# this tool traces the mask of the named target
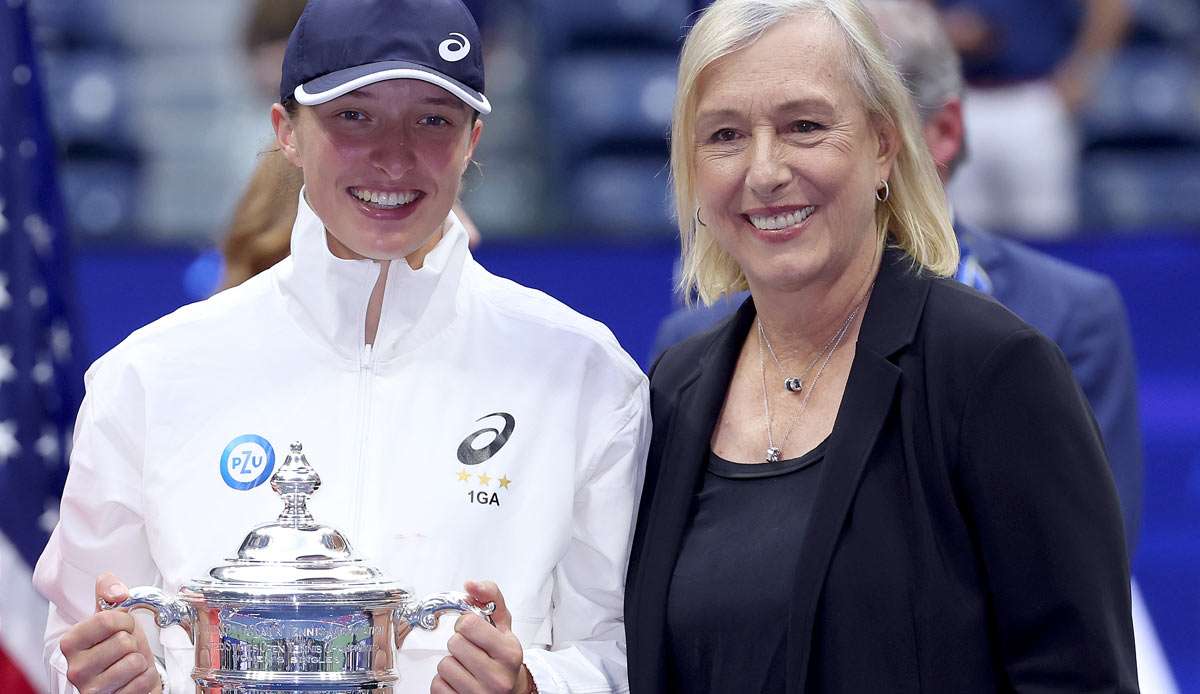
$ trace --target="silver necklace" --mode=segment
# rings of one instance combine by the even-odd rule
[[[792,393],[797,393],[803,390],[804,379],[834,342],[840,331],[844,331],[852,320],[857,310],[857,306],[848,317],[846,321],[821,349],[805,369],[799,376],[785,377],[783,383],[785,390]],[[781,375],[785,373],[784,368],[763,328],[761,321],[757,321],[757,328],[761,342],[765,342],[767,350]]]
[[[755,318],[758,325],[760,369],[768,445],[765,456],[765,463],[775,463],[780,461],[783,449],[803,414],[819,379],[846,335],[852,322],[871,293],[872,287],[868,287],[866,294],[852,310],[845,321],[814,361],[821,360],[821,364],[810,385],[805,391],[798,413],[777,447],[774,442],[772,423],[766,379],[764,345],[770,350],[770,344],[765,335],[760,318]],[[806,376],[812,365],[802,374]],[[791,392],[797,392],[791,388],[787,388]],[[776,356],[772,350],[772,357]]]

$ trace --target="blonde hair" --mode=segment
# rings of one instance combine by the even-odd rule
[[[944,191],[928,151],[908,91],[886,54],[878,28],[858,0],[716,0],[702,15],[685,40],[680,60],[671,134],[671,169],[682,252],[682,264],[678,288],[686,298],[694,293],[708,305],[723,295],[748,288],[746,278],[736,261],[721,249],[710,232],[695,221],[698,208],[693,177],[695,164],[694,131],[700,76],[712,62],[751,45],[769,28],[783,20],[809,12],[830,19],[845,39],[849,61],[848,70],[871,122],[888,124],[897,134],[897,153],[888,182],[890,196],[876,206],[876,230],[880,247],[889,239],[929,272],[943,276],[953,275],[958,263],[958,246],[949,218]]]
[[[298,210],[299,193],[303,184],[302,171],[288,161],[280,149],[272,149],[261,154],[259,162],[235,209],[232,220],[220,244],[224,265],[221,289],[235,286],[279,262],[289,255],[291,234]]]

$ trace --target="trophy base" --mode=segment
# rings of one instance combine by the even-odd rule
[[[392,694],[396,676],[388,673],[243,673],[222,672],[221,674],[195,677],[197,694],[359,694],[366,691],[375,694]]]
[[[257,686],[250,688],[237,687],[207,686],[197,685],[196,694],[262,694],[267,691],[273,694],[360,694],[365,691],[374,694],[393,694],[393,685],[382,685],[378,687],[368,687],[328,689],[284,689],[264,688]]]
[[[375,682],[352,685],[333,683],[323,685],[299,685],[292,683],[262,683],[229,685],[210,681],[196,684],[196,694],[360,694],[367,691],[373,694],[394,694],[393,682]]]

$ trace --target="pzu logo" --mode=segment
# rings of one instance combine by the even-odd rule
[[[478,421],[482,421],[491,417],[501,417],[504,422],[503,428],[486,427],[470,434],[462,441],[457,450],[457,456],[461,463],[468,466],[477,465],[486,461],[496,454],[505,445],[515,428],[515,419],[510,413],[498,412],[483,416]],[[485,442],[483,446],[478,448],[476,446],[481,440]],[[490,439],[485,438],[490,434]]]
[[[223,479],[228,486],[237,490],[247,490],[259,486],[269,478],[273,470],[275,459],[273,447],[267,440],[260,436],[252,434],[235,437],[226,447],[221,455],[220,470]]]

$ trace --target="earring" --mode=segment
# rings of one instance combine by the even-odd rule
[[[701,219],[700,214],[700,207],[698,206],[695,213],[695,223],[702,227],[707,227],[707,224]]]
[[[875,196],[878,202],[886,202],[890,197],[890,187],[887,180],[883,180],[880,187],[875,190]]]

